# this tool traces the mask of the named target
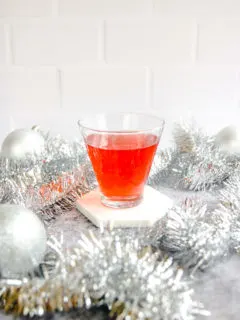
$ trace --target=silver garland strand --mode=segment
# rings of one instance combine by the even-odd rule
[[[70,207],[74,202],[77,196],[88,191],[95,186],[95,177],[88,159],[84,144],[77,142],[70,143],[59,137],[52,137],[48,134],[41,132],[45,140],[45,149],[43,153],[40,157],[32,156],[22,160],[13,160],[0,157],[0,203],[13,203],[25,205],[36,211],[42,210],[46,219],[50,219]],[[148,183],[157,188],[161,185],[169,187],[194,190],[202,190],[221,185],[224,180],[232,174],[237,164],[236,156],[230,156],[222,152],[215,146],[213,137],[208,137],[198,130],[186,125],[177,125],[174,131],[174,135],[176,146],[174,149],[159,151],[156,155],[149,178]],[[60,204],[58,200],[64,200]]]
[[[174,149],[172,148],[168,148],[170,149],[162,150],[158,150],[154,158],[154,159],[149,176],[148,180],[148,184],[152,186],[153,187],[158,188],[160,185],[169,187],[174,186],[175,186],[176,181],[176,177],[174,176],[175,170],[172,166],[176,159],[179,153]]]
[[[224,181],[231,176],[239,165],[239,157],[235,155],[231,155],[221,150],[216,144],[215,137],[206,135],[194,126],[183,124],[179,124],[175,126],[174,133],[175,148],[161,152],[156,156],[152,171],[150,175],[150,182],[154,185],[158,186],[159,184],[177,189],[186,189],[195,191],[213,189],[213,188],[222,186]]]
[[[45,142],[45,147],[43,152],[39,155],[28,156],[23,160],[8,159],[4,157],[0,157],[0,203],[10,203],[23,205],[39,213],[46,221],[50,220],[67,209],[69,210],[73,205],[77,197],[88,191],[93,187],[94,177],[83,142],[68,142],[59,136],[53,137],[42,132]]]
[[[194,301],[193,294],[189,281],[184,279],[183,271],[174,264],[171,258],[166,258],[159,253],[153,254],[149,246],[139,252],[138,240],[126,241],[121,237],[110,233],[98,236],[91,232],[82,235],[77,245],[70,249],[64,250],[59,242],[53,240],[50,244],[56,256],[56,267],[51,276],[46,271],[44,279],[35,278],[21,281],[7,280],[0,282],[1,292],[0,300],[5,311],[31,316],[41,316],[47,311],[68,311],[74,308],[97,306],[108,304],[110,315],[120,319],[129,319],[194,320],[196,315],[210,315],[199,302]]]
[[[149,178],[148,183],[154,187],[167,186],[175,189],[198,190],[211,189],[225,185],[224,189],[219,192],[221,204],[217,209],[211,209],[198,200],[187,199],[185,203],[170,210],[164,219],[157,222],[154,227],[140,235],[139,231],[126,235],[126,231],[100,234],[100,232],[83,234],[80,240],[73,248],[65,249],[64,240],[59,242],[52,240],[49,244],[53,252],[47,255],[43,270],[44,277],[31,277],[21,280],[6,279],[0,281],[0,304],[5,311],[14,312],[20,315],[41,316],[48,311],[66,311],[77,308],[107,305],[112,315],[120,319],[129,319],[193,320],[197,314],[207,314],[199,303],[195,302],[193,298],[194,293],[180,268],[175,263],[190,270],[192,274],[199,269],[203,270],[229,254],[229,250],[233,249],[238,252],[240,248],[240,174],[237,170],[239,165],[239,158],[222,151],[215,145],[215,138],[204,135],[201,131],[187,125],[177,125],[174,132],[175,148],[157,152]],[[76,198],[95,187],[95,178],[83,144],[78,142],[69,143],[60,137],[55,137],[42,133],[45,140],[45,150],[39,157],[28,157],[23,161],[16,161],[0,157],[0,203],[13,203],[25,205],[41,215],[47,223],[66,210],[70,210],[74,205]],[[154,254],[147,244],[159,249]],[[162,250],[172,256],[168,259],[162,254]]]
[[[222,203],[224,205],[232,209],[233,213],[235,212],[236,215],[238,215],[238,211],[240,207],[240,171],[236,171],[234,175],[225,183],[224,188],[219,191],[219,199]]]
[[[234,175],[225,183],[225,188],[221,189],[218,194],[221,202],[221,209],[224,215],[230,219],[231,223],[231,247],[239,253],[240,247],[240,171],[236,171]]]
[[[186,268],[190,268],[192,273],[199,269],[204,269],[210,266],[221,258],[227,255],[229,251],[230,235],[230,223],[227,217],[223,215],[221,211],[217,210],[214,211],[208,210],[207,206],[201,202],[192,200],[188,200],[181,206],[177,206],[171,209],[163,219],[157,222],[147,235],[148,239],[148,242],[152,242],[153,245],[171,254],[176,261],[182,266]]]

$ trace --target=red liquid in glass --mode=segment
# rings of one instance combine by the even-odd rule
[[[152,134],[123,134],[119,135],[109,134],[92,134],[87,137],[87,145],[88,153],[90,158],[101,190],[105,197],[120,199],[124,197],[132,199],[137,198],[142,195],[144,186],[148,176],[158,143],[158,137]]]

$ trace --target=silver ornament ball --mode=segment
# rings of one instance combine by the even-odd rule
[[[235,126],[228,126],[219,131],[215,137],[215,145],[221,149],[222,151],[227,152],[231,154],[240,154],[240,129]]]
[[[43,152],[44,148],[44,144],[45,142],[43,137],[40,133],[35,130],[27,129],[17,129],[10,133],[5,139],[2,144],[1,152],[3,156],[10,158],[19,159],[24,159],[28,155],[34,155],[38,156]]]
[[[2,277],[12,278],[21,276],[31,271],[36,267],[37,267],[42,260],[44,256],[46,249],[47,238],[45,229],[43,224],[37,216],[31,211],[21,206],[17,205],[2,204],[0,207],[0,246],[1,250],[0,259],[0,272]]]

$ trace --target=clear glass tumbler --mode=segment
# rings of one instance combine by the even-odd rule
[[[148,177],[156,150],[164,128],[164,120],[152,115],[133,113],[108,113],[104,114],[97,114],[78,121],[79,126],[84,139],[91,162],[98,182],[101,195],[101,200],[104,205],[114,208],[126,208],[136,206],[142,201],[144,192],[144,186]]]

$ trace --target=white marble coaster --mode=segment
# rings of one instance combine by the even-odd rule
[[[170,198],[149,186],[146,186],[144,192],[144,199],[138,206],[130,208],[124,209],[115,209],[109,208],[101,204],[100,198],[100,194],[97,189],[87,194],[81,198],[77,199],[76,205],[77,209],[91,221],[95,225],[98,227],[108,227],[112,228],[117,227],[146,227],[150,226],[157,220],[164,216],[168,209],[172,207],[173,202]]]

